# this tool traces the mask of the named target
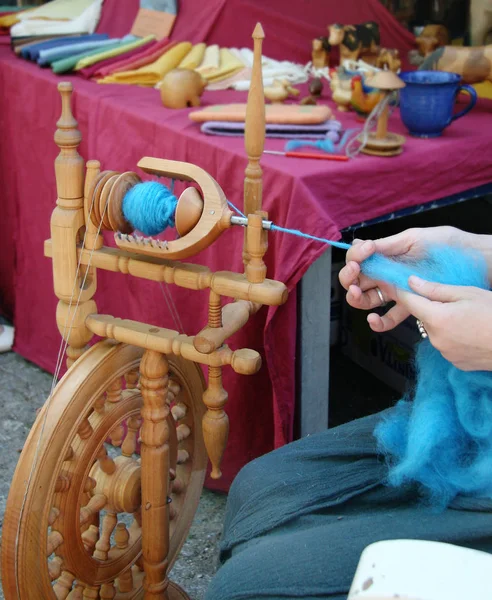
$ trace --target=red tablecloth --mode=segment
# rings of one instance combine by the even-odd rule
[[[43,256],[43,241],[49,237],[49,220],[56,194],[53,162],[58,152],[52,138],[60,111],[60,101],[56,86],[61,78],[15,57],[7,46],[0,46],[0,156],[3,235],[0,239],[1,264],[0,277],[1,309],[7,314],[15,313],[16,336],[15,350],[38,365],[53,371],[60,340],[55,321],[56,299],[52,290],[51,262]],[[264,207],[276,223],[324,237],[339,238],[340,228],[492,181],[490,141],[492,134],[491,103],[481,102],[471,114],[453,124],[441,139],[425,141],[409,139],[404,154],[391,160],[364,156],[345,164],[264,156]],[[187,161],[200,165],[216,178],[231,201],[242,207],[243,176],[246,162],[242,139],[205,137],[187,117],[188,111],[172,111],[162,108],[157,90],[95,84],[76,77],[63,77],[74,81],[74,111],[84,138],[79,152],[87,159],[97,158],[105,169],[132,170],[143,155]],[[231,341],[231,347],[246,346],[259,350],[265,359],[263,371],[253,377],[238,377],[225,368],[224,381],[230,397],[227,409],[232,423],[222,482],[208,484],[225,489],[238,469],[249,460],[291,439],[294,409],[296,352],[296,293],[279,310],[263,308]],[[406,51],[406,34],[375,0],[300,2],[289,4],[289,17],[283,3],[273,0],[264,9],[260,0],[184,0],[173,36],[177,39],[203,40],[237,46],[250,46],[252,26],[261,18],[266,32],[265,55],[305,60],[306,41],[320,33],[318,25],[334,21],[355,22],[375,17],[382,25],[383,42]],[[159,285],[121,275],[99,272],[97,297],[98,311],[174,328]],[[267,260],[270,277],[284,281],[292,292],[306,270],[325,251],[318,243],[271,233]],[[233,228],[195,259],[215,269],[241,270],[242,232]],[[207,295],[174,288],[170,289],[187,333],[197,333],[206,322]],[[107,0],[100,28],[116,35],[128,32],[139,0],[125,0],[125,12],[117,0]],[[245,101],[247,95],[234,92],[206,92],[202,104]],[[405,133],[396,113],[390,120],[390,130]],[[341,117],[350,128],[357,123],[352,115]],[[267,140],[267,148],[281,149],[282,142]]]

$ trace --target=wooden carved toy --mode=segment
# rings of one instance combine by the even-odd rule
[[[352,78],[352,91],[350,104],[360,118],[364,119],[370,114],[377,104],[381,101],[383,94],[380,90],[375,88],[364,86],[363,78],[360,74]]]
[[[328,26],[329,35],[328,42],[331,46],[340,46],[340,60],[352,60],[356,61],[360,57],[364,57],[364,60],[370,64],[374,63],[379,48],[380,40],[380,33],[378,24],[374,22],[367,22],[359,25],[347,25],[335,24]]]
[[[309,90],[310,94],[306,97],[301,100],[300,103],[302,105],[315,105],[320,97],[323,91],[323,87],[324,87],[322,79],[318,77],[314,77],[311,81],[309,85]]]
[[[381,48],[375,62],[375,67],[379,69],[385,70],[389,70],[398,73],[401,69],[401,61],[398,49],[393,49]]]
[[[330,46],[326,37],[319,37],[312,40],[312,63],[314,68],[318,69],[322,69],[329,66]]]
[[[286,80],[274,80],[273,85],[264,88],[264,96],[274,104],[279,104],[283,103],[286,99],[292,96],[297,97],[300,93],[298,89],[291,86],[290,82]]]
[[[461,76],[463,83],[472,84],[480,83],[484,81],[492,81],[492,45],[478,47],[470,47],[448,46],[442,47],[435,51],[427,57],[419,68],[419,70],[434,70],[455,73]]]
[[[492,43],[492,4],[491,0],[470,0],[470,36],[472,45],[477,46],[486,45]]]
[[[267,278],[263,258],[267,248],[268,217],[262,210],[262,171],[260,165],[265,135],[265,112],[261,67],[262,27],[258,24],[254,32],[254,60],[246,120],[245,148],[249,159],[244,186],[244,218],[233,216],[220,185],[206,172],[194,164],[144,156],[137,165],[143,172],[193,183],[180,197],[174,215],[180,237],[167,243],[134,234],[129,215],[138,216],[139,190],[151,182],[141,183],[137,173],[103,169],[96,159],[85,164],[77,149],[82,138],[70,108],[72,83],[61,83],[62,113],[54,139],[61,150],[55,164],[58,199],[51,218],[51,238],[45,242],[45,255],[53,260],[54,291],[59,300],[55,318],[62,337],[60,357],[66,353],[69,369],[47,399],[26,441],[11,485],[3,525],[2,554],[2,583],[6,600],[138,600],[190,600],[187,594],[167,577],[186,537],[201,495],[208,455],[212,466],[211,477],[220,477],[220,462],[228,438],[228,419],[224,410],[228,397],[221,381],[224,366],[249,376],[261,369],[260,354],[248,348],[229,349],[226,339],[243,326],[262,305],[281,305],[288,298],[285,284]],[[194,336],[140,322],[98,314],[94,297],[99,269],[179,286],[191,290],[209,290],[208,323],[198,324]],[[235,225],[244,227],[244,273],[212,272],[204,266],[179,262],[213,243],[224,230]],[[103,246],[102,230],[114,231],[117,248]],[[88,349],[87,344],[95,334],[103,339]],[[208,367],[207,386],[200,365]],[[140,219],[149,221],[147,212]]]
[[[417,49],[409,51],[409,59],[410,63],[417,66],[421,64],[425,58],[438,48],[449,44],[450,38],[447,28],[443,25],[427,25],[416,39]]]
[[[200,106],[200,98],[207,84],[206,80],[196,71],[188,69],[174,69],[167,73],[159,85],[160,93],[162,102],[165,107],[175,109],[180,109]]]
[[[344,112],[348,110],[352,99],[352,77],[345,75],[339,68],[333,72],[331,77],[330,86],[332,93],[332,99],[337,105],[337,109]]]
[[[367,78],[367,84],[374,88],[378,89],[382,95],[382,99],[380,104],[381,108],[378,115],[376,132],[368,132],[366,140],[360,140],[364,143],[361,148],[361,152],[372,155],[381,156],[394,156],[402,153],[402,147],[405,142],[405,137],[394,133],[388,132],[389,104],[391,93],[406,86],[405,84],[393,71],[380,71]]]

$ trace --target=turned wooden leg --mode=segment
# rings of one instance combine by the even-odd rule
[[[145,600],[169,600],[167,575],[169,542],[169,513],[167,501],[169,490],[169,479],[168,475],[170,467],[169,444],[169,430],[167,420],[170,411],[166,401],[168,390],[168,362],[166,356],[154,351],[146,351],[142,359],[140,369],[140,380],[143,399],[141,441],[142,533],[142,548],[145,576],[144,580]]]

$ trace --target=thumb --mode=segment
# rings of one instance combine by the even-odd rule
[[[424,297],[432,301],[444,303],[453,302],[460,300],[467,295],[467,288],[462,286],[448,285],[426,281],[416,276],[411,276],[408,281],[410,288],[419,295]]]

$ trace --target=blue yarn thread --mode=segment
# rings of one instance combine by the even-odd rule
[[[325,238],[322,238],[307,234],[298,230],[285,228],[272,224],[271,229],[273,231],[277,231],[285,233],[299,237],[316,241],[338,248],[347,250],[350,249],[351,245],[346,243],[329,240]]]
[[[157,235],[169,227],[174,227],[174,219],[177,203],[177,199],[168,188],[159,183],[150,181],[138,184],[131,188],[125,195],[122,205],[122,210],[123,214],[132,227],[147,236]]]

